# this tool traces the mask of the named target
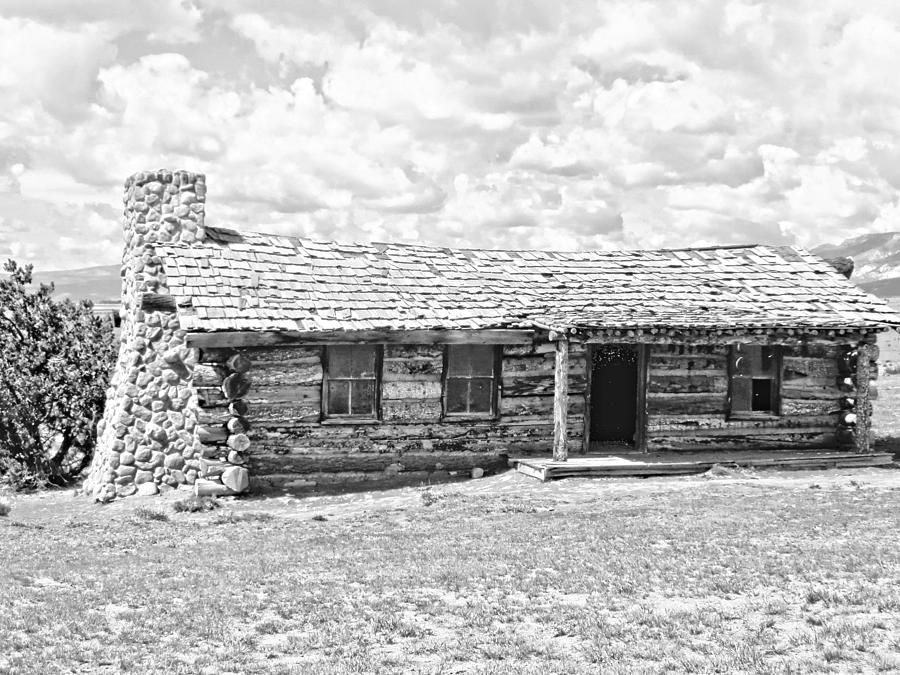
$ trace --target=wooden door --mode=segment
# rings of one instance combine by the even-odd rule
[[[638,353],[636,348],[630,345],[602,345],[593,349],[591,355],[590,415],[590,449],[595,452],[627,445],[634,446],[636,442],[638,402]]]

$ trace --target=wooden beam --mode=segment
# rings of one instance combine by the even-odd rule
[[[637,400],[635,446],[637,452],[647,452],[648,420],[648,414],[647,395],[649,387],[649,372],[650,346],[646,344],[637,345],[637,363],[638,367],[637,380]]]
[[[564,337],[556,342],[555,369],[554,396],[554,427],[553,460],[558,461],[566,461],[568,456],[567,439],[568,391],[568,363],[569,343]]]
[[[249,468],[252,475],[265,478],[270,476],[289,475],[301,476],[309,473],[372,472],[382,472],[392,465],[400,465],[403,472],[444,470],[449,471],[467,471],[478,466],[483,469],[498,470],[507,467],[507,456],[492,449],[484,452],[460,451],[394,452],[371,452],[337,451],[326,453],[281,453],[265,451],[254,451],[248,456]]]
[[[284,345],[311,345],[376,343],[383,344],[532,344],[535,332],[531,330],[503,329],[461,330],[398,330],[325,331],[240,331],[196,332],[188,333],[187,340],[189,345],[203,348],[254,347]]]
[[[588,453],[590,449],[590,433],[591,419],[593,367],[593,346],[587,345],[585,352],[586,357],[585,372],[585,380],[586,378],[584,397],[585,404],[584,406],[585,410],[584,414],[582,444],[581,454],[584,455]]]
[[[849,329],[846,335],[827,335],[826,329],[822,329],[816,334],[779,332],[775,334],[755,334],[751,332],[718,334],[714,331],[703,333],[680,332],[675,335],[669,335],[667,330],[653,333],[647,330],[637,331],[623,330],[621,335],[609,335],[597,333],[587,333],[582,340],[585,345],[604,344],[701,345],[756,344],[802,346],[814,346],[838,344],[863,338],[859,330]]]
[[[857,414],[856,437],[856,447],[858,453],[869,453],[870,422],[869,403],[870,367],[870,346],[866,343],[861,343],[857,350],[856,383],[856,406]]]

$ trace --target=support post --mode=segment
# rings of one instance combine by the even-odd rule
[[[856,437],[856,449],[858,453],[868,453],[870,440],[870,402],[869,397],[871,346],[867,343],[863,343],[858,346],[857,353],[857,361],[855,377],[856,381],[856,406],[857,414]]]
[[[566,461],[568,453],[567,442],[568,383],[568,362],[569,342],[564,336],[556,341],[554,395],[554,428],[553,461]]]

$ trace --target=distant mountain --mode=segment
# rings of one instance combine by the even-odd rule
[[[814,254],[827,258],[845,256],[853,258],[855,265],[851,279],[863,289],[882,297],[900,297],[900,232],[888,232],[862,235],[837,244],[822,245],[811,250]]]
[[[49,271],[34,273],[32,282],[36,285],[42,283],[54,283],[55,287],[54,296],[61,298],[66,297],[76,300],[88,299],[95,303],[119,303],[121,290],[120,265],[110,265],[68,270]]]

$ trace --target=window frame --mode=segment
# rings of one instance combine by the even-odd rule
[[[321,353],[323,376],[322,380],[321,401],[320,409],[321,413],[321,423],[326,424],[358,423],[369,424],[381,422],[382,417],[381,400],[383,353],[383,345],[379,344],[357,343],[341,343],[324,346]],[[373,381],[374,389],[373,413],[364,415],[350,413],[344,414],[330,412],[329,407],[329,386],[332,381],[352,382],[357,381],[369,381]],[[374,378],[331,377],[329,371],[329,350],[336,347],[369,347],[374,349]],[[352,407],[348,398],[348,407]]]
[[[750,343],[734,343],[729,345],[728,356],[728,401],[727,420],[775,419],[782,417],[782,389],[784,348],[780,345],[773,345]],[[756,346],[773,350],[775,360],[773,373],[771,377],[759,377],[751,373],[748,377],[751,389],[750,396],[751,410],[734,410],[734,382],[740,376],[735,369],[736,353],[739,345]],[[772,402],[771,409],[756,411],[752,410],[752,392],[753,380],[761,380],[772,380]]]
[[[442,377],[441,384],[442,420],[451,421],[480,420],[490,420],[499,418],[502,366],[502,345],[477,343],[460,343],[458,344],[445,344],[443,352]],[[486,376],[451,376],[449,367],[451,347],[474,346],[490,348],[493,353],[491,383],[491,397],[490,410],[485,412],[451,412],[447,411],[448,387],[448,379],[480,379]],[[470,405],[472,401],[468,400],[466,404]]]

